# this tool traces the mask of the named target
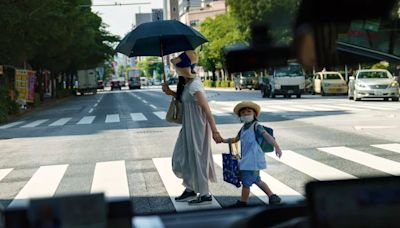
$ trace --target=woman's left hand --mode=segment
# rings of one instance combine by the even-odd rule
[[[221,137],[220,133],[216,131],[217,132],[213,132],[212,135],[213,138],[216,143],[222,143],[223,142],[223,138]]]

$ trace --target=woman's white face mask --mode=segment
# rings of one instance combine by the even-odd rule
[[[248,123],[252,122],[254,119],[254,115],[248,115],[244,116],[241,116],[240,119],[241,122]]]

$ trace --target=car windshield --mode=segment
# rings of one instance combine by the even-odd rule
[[[328,80],[342,80],[343,78],[338,74],[323,74],[323,79]]]
[[[165,0],[135,1],[79,0],[71,1],[37,0],[23,1],[1,0],[0,8],[0,228],[3,224],[3,211],[29,207],[23,214],[31,224],[39,224],[38,217],[54,216],[56,221],[73,217],[67,211],[116,219],[122,212],[133,210],[134,218],[156,214],[159,223],[189,224],[165,216],[181,216],[187,212],[200,213],[213,209],[213,216],[198,215],[199,228],[206,219],[221,218],[225,222],[236,221],[232,216],[248,216],[247,207],[259,206],[270,209],[296,205],[306,207],[309,199],[306,189],[307,183],[347,179],[356,180],[379,176],[400,176],[400,111],[399,92],[400,60],[400,1],[270,0]],[[372,197],[371,191],[360,195],[343,194],[342,201],[322,209],[327,218],[337,218],[329,211],[342,208],[342,204],[358,199],[355,205],[369,209],[369,205],[390,202],[397,205],[399,201]],[[83,210],[61,209],[36,198],[57,199],[66,196],[95,196],[99,192],[109,208],[78,199]],[[124,200],[129,201],[128,210],[119,208]],[[314,79],[343,80],[339,83]],[[324,206],[333,198],[325,197]],[[224,212],[239,207],[239,211]],[[228,227],[217,222],[216,227]]]
[[[388,79],[390,78],[388,74],[385,72],[360,72],[357,77],[359,78],[357,79]]]
[[[304,76],[304,74],[302,70],[300,65],[290,65],[286,67],[281,67],[276,69],[275,76],[278,77],[291,77]]]

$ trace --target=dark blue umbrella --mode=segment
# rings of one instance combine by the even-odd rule
[[[208,41],[203,35],[194,29],[176,20],[165,20],[161,21],[158,21],[140,24],[140,25],[125,36],[115,50],[130,57],[137,56],[162,56],[182,51],[193,50],[200,45]]]

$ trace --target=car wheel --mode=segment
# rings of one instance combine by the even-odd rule
[[[262,96],[263,98],[268,97],[268,95],[265,87],[262,91]]]
[[[297,98],[301,98],[301,94],[297,94],[296,96]]]
[[[271,91],[269,95],[271,95],[268,97],[272,98],[275,98],[276,96],[274,92],[275,91]]]
[[[399,101],[399,97],[394,97],[393,96],[392,101]]]
[[[384,101],[388,101],[390,99],[388,98],[384,98]]]
[[[321,96],[326,96],[326,94],[323,89],[322,87],[321,89]]]

